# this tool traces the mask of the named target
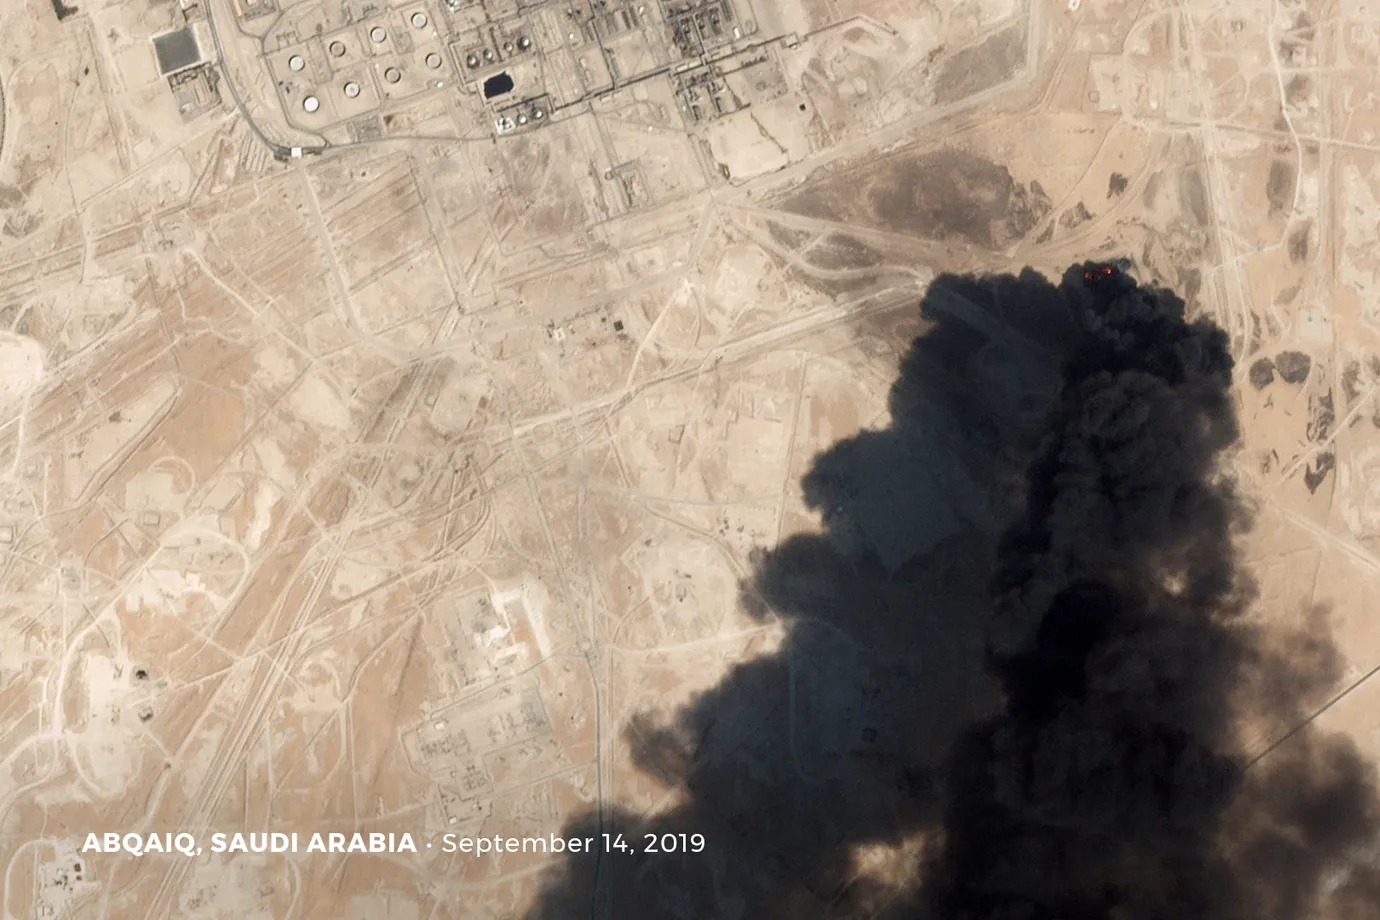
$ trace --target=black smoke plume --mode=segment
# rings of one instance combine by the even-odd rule
[[[951,759],[948,809],[937,848],[923,872],[926,906],[945,917],[1087,920],[1094,918],[1299,918],[1311,916],[1340,890],[1351,908],[1371,878],[1347,859],[1375,839],[1378,813],[1370,771],[1347,743],[1305,736],[1252,775],[1239,738],[1242,719],[1298,719],[1309,696],[1336,677],[1336,659],[1309,637],[1294,638],[1311,656],[1272,655],[1259,626],[1247,618],[1251,586],[1238,566],[1236,540],[1246,521],[1230,480],[1219,473],[1223,453],[1239,436],[1230,389],[1232,364],[1224,332],[1205,320],[1188,322],[1178,297],[1117,277],[1080,284],[1076,269],[1063,285],[1081,333],[1069,359],[1046,441],[1030,468],[1024,519],[1003,538],[998,561],[989,649],[1006,698],[1002,713],[966,735]],[[1253,693],[1267,677],[1273,693]],[[1366,908],[1380,916],[1380,900]]]
[[[1374,868],[1380,820],[1372,770],[1349,742],[1304,726],[1258,760],[1243,738],[1295,730],[1341,674],[1320,614],[1296,635],[1263,628],[1236,547],[1249,519],[1221,461],[1237,438],[1227,337],[1207,320],[1190,321],[1178,296],[1077,265],[1055,286],[1037,275],[937,278],[920,309],[928,327],[910,344],[891,394],[892,427],[844,441],[820,456],[802,485],[827,527],[821,536],[794,537],[761,557],[743,599],[759,617],[782,617],[787,633],[779,651],[743,664],[668,720],[648,713],[626,733],[638,766],[673,787],[675,805],[649,815],[603,808],[573,822],[568,835],[704,833],[706,853],[677,858],[630,854],[572,857],[549,876],[530,918],[944,918],[948,920],[1107,920],[1380,918],[1380,873]],[[885,338],[885,322],[862,333]]]

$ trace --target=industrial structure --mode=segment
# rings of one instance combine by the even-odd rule
[[[324,146],[379,138],[390,133],[399,110],[413,108],[427,98],[439,100],[460,136],[473,136],[477,126],[495,136],[540,128],[620,91],[654,82],[669,87],[688,129],[747,107],[763,95],[772,99],[786,91],[776,47],[795,44],[795,35],[761,37],[749,0],[584,0],[527,5],[503,0],[404,2],[388,5],[352,0],[342,3],[306,2],[274,6],[282,0],[234,0],[240,29],[260,35],[263,65],[270,74],[288,125],[324,139]]]

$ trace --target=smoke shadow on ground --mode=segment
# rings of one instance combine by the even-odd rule
[[[1247,521],[1230,483],[1217,476],[1217,457],[1237,439],[1226,337],[1209,323],[1186,320],[1181,299],[1120,277],[1087,279],[1080,264],[1055,284],[1036,274],[938,277],[919,306],[927,327],[906,352],[890,394],[891,425],[841,442],[818,456],[801,485],[825,527],[759,553],[741,598],[753,617],[781,619],[786,635],[775,652],[733,667],[717,685],[674,713],[644,713],[624,733],[636,765],[676,789],[675,806],[650,816],[614,807],[577,817],[562,831],[568,836],[622,835],[635,852],[570,856],[549,873],[528,918],[699,918],[990,917],[995,918],[1304,917],[1328,896],[1346,916],[1374,916],[1378,875],[1351,857],[1380,827],[1370,770],[1348,742],[1300,731],[1271,761],[1248,771],[1233,730],[1241,717],[1280,723],[1297,719],[1337,676],[1338,658],[1320,632],[1265,639],[1249,615],[1250,585],[1236,566],[1235,540]],[[638,852],[646,835],[703,834],[705,852],[682,856]]]

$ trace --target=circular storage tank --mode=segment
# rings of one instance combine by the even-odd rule
[[[292,55],[288,61],[288,66],[291,71],[296,72],[301,72],[305,67],[305,62],[301,55]]]
[[[361,92],[360,85],[354,81],[349,81],[344,84],[343,89],[344,94],[347,98],[354,99],[359,97]]]
[[[303,99],[303,107],[306,112],[310,114],[319,111],[320,103],[317,97],[309,95]]]

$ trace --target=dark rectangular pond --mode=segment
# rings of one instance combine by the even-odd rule
[[[487,78],[483,85],[483,94],[486,99],[492,98],[510,92],[514,87],[514,81],[506,71]]]

